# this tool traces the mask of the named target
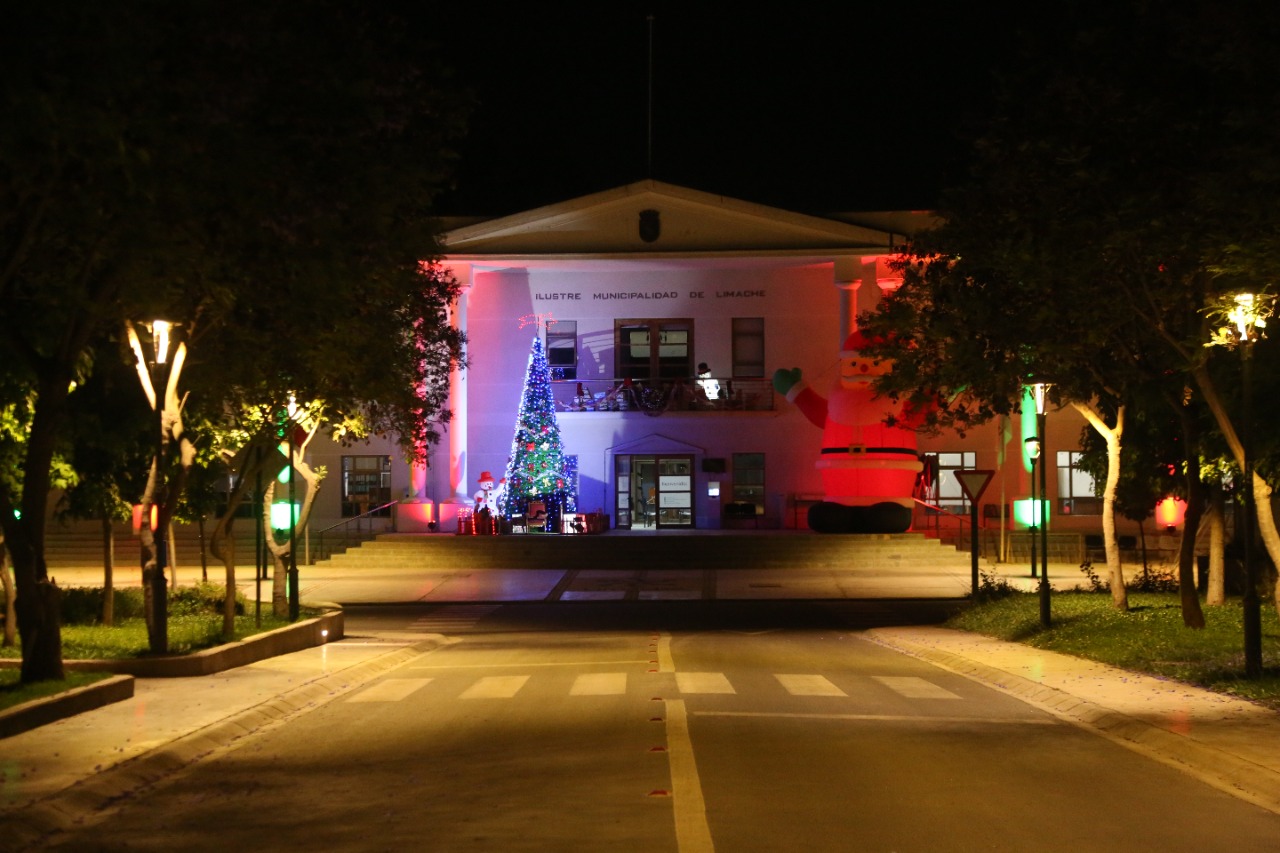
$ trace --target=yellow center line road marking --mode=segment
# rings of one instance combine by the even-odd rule
[[[511,698],[520,690],[529,679],[527,675],[519,676],[489,676],[481,678],[461,695],[460,699],[488,699]]]
[[[675,667],[671,652],[671,635],[666,632],[661,632],[657,642],[657,648],[660,672],[675,672]]]
[[[961,699],[958,695],[924,679],[916,677],[888,677],[876,676],[875,679],[906,698],[919,699]]]
[[[678,690],[682,693],[695,694],[732,694],[737,693],[724,674],[716,672],[676,672],[675,676]]]
[[[577,676],[570,690],[570,695],[580,696],[621,695],[626,693],[627,673],[590,673]]]
[[[707,819],[705,803],[694,756],[688,725],[687,711],[683,700],[665,700],[667,722],[668,752],[672,782],[672,798],[678,853],[713,853],[714,848]]]
[[[431,681],[431,678],[388,678],[350,697],[347,701],[352,702],[393,702],[402,700]]]

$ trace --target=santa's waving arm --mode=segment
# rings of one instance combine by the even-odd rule
[[[772,382],[776,392],[785,396],[788,402],[795,404],[811,423],[820,428],[825,426],[827,419],[827,400],[812,390],[802,378],[800,367],[788,369],[778,369],[774,374]]]

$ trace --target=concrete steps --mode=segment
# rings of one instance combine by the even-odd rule
[[[821,535],[806,531],[752,531],[702,530],[649,532],[610,531],[593,535],[528,534],[491,537],[457,536],[450,534],[382,533],[369,542],[337,543],[331,539],[322,543],[325,550],[347,547],[325,560],[316,541],[310,542],[312,559],[332,568],[349,568],[354,572],[390,568],[420,568],[426,570],[454,570],[460,568],[593,569],[646,570],[669,568],[805,568],[969,571],[968,553],[919,533],[860,535]],[[91,523],[72,526],[52,525],[46,543],[46,558],[52,575],[62,568],[100,571],[104,562],[101,532]],[[180,580],[201,569],[199,530],[193,526],[175,526],[177,574]],[[126,524],[114,530],[115,563],[118,574],[138,570],[141,554],[140,543]],[[236,564],[239,569],[254,565],[253,527],[246,525],[236,538]],[[210,576],[220,576],[220,565],[209,559]]]
[[[829,536],[803,532],[764,531],[758,532],[691,531],[636,534],[612,531],[586,536],[543,534],[478,537],[443,534],[381,534],[377,539],[326,561],[327,567],[366,571],[381,568],[420,568],[424,570],[449,570],[461,568],[605,569],[629,570],[675,568],[731,569],[741,567],[783,569],[793,567],[847,569],[937,570],[946,568],[968,572],[969,555],[921,534],[851,535]]]

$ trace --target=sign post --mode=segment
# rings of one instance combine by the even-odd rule
[[[979,582],[978,501],[994,474],[994,470],[984,469],[982,470],[956,470],[954,474],[970,504],[971,538],[971,594],[977,596]]]

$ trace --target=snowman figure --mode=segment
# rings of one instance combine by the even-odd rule
[[[479,489],[473,494],[474,509],[477,513],[483,510],[487,510],[491,516],[497,514],[498,495],[495,480],[492,474],[486,470],[481,475],[478,480]]]
[[[822,451],[816,463],[823,483],[824,501],[809,508],[808,527],[821,533],[892,533],[908,531],[912,523],[914,486],[922,466],[918,454],[914,413],[891,400],[877,397],[872,382],[891,368],[891,362],[863,357],[859,350],[869,342],[857,331],[847,337],[840,352],[840,369],[826,400],[806,385],[798,368],[777,370],[772,378],[775,390],[797,406],[810,422],[823,429]]]

